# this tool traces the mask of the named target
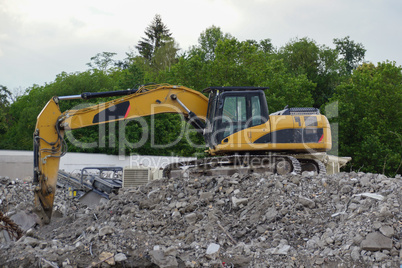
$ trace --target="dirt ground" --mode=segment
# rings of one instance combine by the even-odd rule
[[[137,188],[122,189],[108,200],[102,200],[99,205],[90,207],[69,196],[67,189],[59,188],[56,194],[54,213],[50,224],[41,226],[36,222],[32,209],[33,195],[31,182],[0,177],[0,211],[6,216],[20,222],[20,226],[25,232],[17,242],[4,230],[0,232],[0,267],[399,267],[402,263],[401,235],[402,177],[389,178],[383,175],[351,172],[332,175],[315,175],[311,174],[279,176],[271,173],[212,177],[192,177],[184,179],[158,180]]]

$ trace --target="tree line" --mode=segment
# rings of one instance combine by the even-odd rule
[[[270,87],[266,91],[267,101],[270,112],[279,110],[286,106],[320,108],[334,126],[334,146],[340,156],[349,156],[353,158],[347,169],[393,175],[400,173],[402,154],[401,120],[402,106],[402,69],[393,62],[388,60],[376,64],[364,61],[366,50],[363,45],[352,40],[349,36],[333,39],[333,48],[318,43],[308,37],[291,39],[285,46],[275,47],[270,39],[240,41],[229,33],[224,33],[219,27],[211,26],[201,33],[196,44],[184,52],[180,49],[172,34],[158,14],[145,30],[145,35],[131,51],[127,52],[124,60],[116,61],[114,52],[101,52],[90,59],[87,71],[70,73],[64,72],[56,76],[54,81],[41,86],[33,84],[21,96],[13,96],[6,86],[0,86],[0,149],[32,150],[32,139],[37,115],[52,96],[74,95],[86,92],[112,91],[133,88],[150,83],[165,83],[182,85],[199,91],[210,86],[253,86]],[[193,148],[184,138],[169,148],[155,148],[150,141],[137,148],[119,147],[118,130],[124,126],[126,138],[133,143],[141,139],[143,134],[141,123],[129,121],[123,124],[115,124],[110,127],[103,127],[107,135],[99,138],[99,125],[71,132],[76,140],[86,144],[96,143],[105,145],[85,148],[69,141],[69,151],[116,154],[175,155],[187,156],[202,154],[202,150]],[[152,143],[162,145],[178,138],[183,125],[180,115],[162,114],[152,121],[155,129]],[[89,105],[89,101],[69,101],[59,104],[62,111],[83,103]],[[192,138],[199,145],[203,140],[195,134]],[[145,118],[149,124],[152,119]]]

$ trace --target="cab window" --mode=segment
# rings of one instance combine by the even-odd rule
[[[229,96],[225,98],[223,109],[223,120],[228,121],[232,123],[244,121],[244,123],[247,119],[246,102],[246,98],[241,96]]]
[[[263,122],[261,111],[261,105],[259,96],[255,95],[256,96],[251,96],[251,126],[254,126],[262,124]]]
[[[227,96],[224,100],[223,108],[222,113],[222,127],[224,128],[223,137],[221,138],[225,138],[230,135],[245,128],[246,128],[247,117],[246,100],[246,96]]]

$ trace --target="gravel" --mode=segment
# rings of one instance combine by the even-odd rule
[[[136,188],[120,189],[118,194],[94,207],[89,207],[70,197],[66,189],[60,188],[56,195],[54,214],[50,225],[40,226],[32,212],[33,193],[31,182],[0,177],[0,210],[24,227],[24,236],[17,241],[7,236],[6,231],[0,232],[0,263],[5,267],[259,267],[398,267],[402,263],[401,236],[402,177],[389,178],[380,174],[350,172],[331,175],[315,175],[309,174],[280,176],[272,173],[210,177],[193,177],[184,179],[158,180]]]

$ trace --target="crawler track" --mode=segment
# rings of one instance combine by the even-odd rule
[[[301,170],[302,172],[307,171],[311,171],[316,172],[316,173],[321,175],[326,174],[326,168],[324,164],[320,161],[315,159],[298,159],[301,165]]]
[[[254,172],[267,172],[267,171],[283,175],[291,173],[301,174],[302,170],[302,167],[299,161],[295,157],[283,155],[231,155],[233,156],[212,157],[189,161],[173,163],[165,167],[163,172],[164,177],[171,178],[195,176],[204,175],[208,176],[231,175],[235,173],[246,174]]]

